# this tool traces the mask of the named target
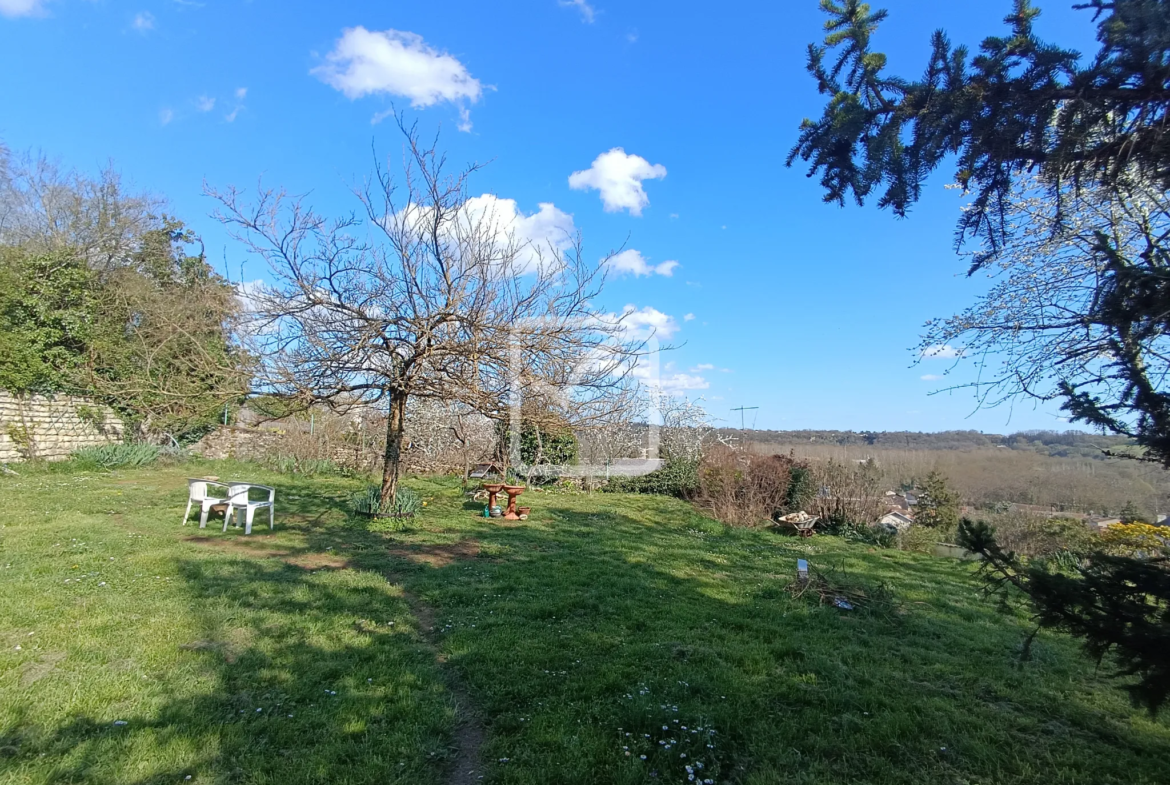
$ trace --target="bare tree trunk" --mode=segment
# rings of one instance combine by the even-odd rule
[[[383,473],[381,491],[381,501],[384,507],[396,498],[400,469],[402,444],[405,427],[405,418],[407,393],[399,391],[392,391],[390,397],[389,415],[387,421],[387,431],[383,462]]]

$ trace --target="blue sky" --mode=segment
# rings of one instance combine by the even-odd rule
[[[211,258],[235,280],[264,277],[212,219],[202,185],[250,187],[259,181],[310,194],[317,209],[336,214],[356,207],[348,190],[371,170],[371,144],[390,154],[401,145],[394,124],[375,120],[394,105],[440,139],[453,163],[486,162],[471,191],[513,200],[524,217],[538,214],[578,227],[596,258],[625,244],[624,274],[612,276],[602,304],[611,311],[630,305],[662,323],[676,349],[663,375],[730,425],[736,405],[758,406],[756,427],[909,430],[1064,428],[1055,411],[1029,404],[976,412],[969,393],[928,395],[951,360],[933,359],[911,367],[923,322],[958,311],[982,290],[950,248],[959,201],[942,171],[907,221],[875,208],[825,206],[817,183],[783,164],[802,117],[820,115],[821,101],[803,68],[806,44],[822,36],[817,2],[567,2],[563,0],[321,3],[228,0],[0,0],[0,140],[15,150],[39,149],[73,166],[92,170],[111,160],[135,186],[166,196],[175,212],[204,237]],[[931,31],[940,27],[970,46],[999,31],[1011,2],[950,3],[888,0],[889,18],[876,40],[896,72],[916,77],[925,65]],[[1048,1],[1037,27],[1042,35],[1085,52],[1095,51],[1088,14]]]

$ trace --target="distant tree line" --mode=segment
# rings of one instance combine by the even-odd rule
[[[870,446],[891,449],[932,450],[967,450],[1005,447],[1015,450],[1026,450],[1056,457],[1079,457],[1101,459],[1108,457],[1107,451],[1115,452],[1133,446],[1133,441],[1127,437],[1075,431],[1027,430],[1006,435],[990,434],[972,430],[934,432],[797,430],[786,431],[752,430],[743,435],[747,441],[761,444],[789,446],[820,444],[847,446]],[[740,432],[728,430],[728,434]]]

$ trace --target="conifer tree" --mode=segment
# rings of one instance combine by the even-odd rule
[[[915,81],[886,73],[886,56],[871,49],[871,40],[887,13],[858,0],[820,0],[828,16],[824,46],[809,46],[808,69],[827,100],[822,118],[805,120],[787,163],[802,159],[824,187],[826,202],[843,204],[848,196],[860,204],[871,198],[903,217],[920,197],[927,176],[946,162],[955,160],[955,180],[972,199],[957,223],[956,249],[978,240],[970,273],[996,262],[1011,228],[1008,217],[1024,173],[1032,173],[1052,207],[1047,225],[1034,227],[1059,237],[1068,214],[1086,191],[1124,207],[1136,189],[1167,193],[1170,182],[1170,0],[1088,0],[1076,7],[1091,14],[1101,48],[1090,57],[1039,39],[1032,28],[1039,11],[1027,0],[1015,0],[1006,35],[985,38],[975,56],[936,31],[924,75]],[[984,557],[986,574],[994,590],[1018,589],[1029,597],[1039,624],[1078,636],[1093,657],[1112,655],[1122,676],[1137,677],[1129,688],[1133,701],[1155,712],[1170,695],[1170,562],[1160,554],[1140,559],[1093,553],[1070,573],[1002,551],[987,523],[963,520],[959,528],[959,543]],[[1118,243],[1106,224],[1098,229],[1092,251],[1099,273],[1088,321],[1113,349],[1100,376],[1087,385],[1065,379],[1056,388],[1071,419],[1133,438],[1147,458],[1170,468],[1170,397],[1161,374],[1151,368],[1170,335],[1170,230],[1155,220],[1136,249]],[[1053,362],[1075,364],[1084,360],[1068,348]]]
[[[937,471],[931,471],[925,480],[918,496],[918,503],[915,509],[915,522],[920,525],[942,530],[954,530],[959,521],[959,497],[949,486],[946,477]]]

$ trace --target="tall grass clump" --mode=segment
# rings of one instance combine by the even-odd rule
[[[157,445],[142,443],[113,443],[109,444],[82,448],[72,453],[71,460],[78,468],[93,470],[108,470],[149,466],[159,461],[162,457],[172,455]]]
[[[350,496],[350,509],[358,515],[372,518],[379,522],[374,528],[381,528],[395,530],[403,528],[406,521],[412,518],[422,509],[423,503],[419,494],[409,488],[400,486],[394,498],[384,505],[381,500],[381,489],[379,485],[372,484]]]

